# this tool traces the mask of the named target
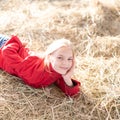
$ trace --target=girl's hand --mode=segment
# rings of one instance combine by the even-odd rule
[[[75,61],[73,61],[73,64],[71,68],[70,67],[70,71],[69,69],[66,74],[62,75],[63,78],[65,82],[68,86],[73,86],[73,81],[72,83],[71,77],[73,74],[75,65]]]
[[[22,44],[24,47],[27,46],[28,43],[24,41],[23,43],[22,41]]]

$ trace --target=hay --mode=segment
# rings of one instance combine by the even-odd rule
[[[12,0],[0,0],[0,33],[7,34],[7,35],[16,34],[24,41],[28,41],[28,47],[37,52],[45,49],[47,45],[55,39],[60,38],[65,38],[69,39],[74,43],[74,47],[76,54],[76,66],[75,73],[73,77],[81,82],[82,86],[80,94],[74,98],[67,98],[56,86],[52,85],[45,89],[35,89],[30,87],[26,85],[18,78],[8,74],[1,70],[0,73],[0,119],[3,120],[119,120],[120,118],[120,41],[120,1],[116,0],[111,2],[109,1],[104,2],[101,0],[68,0],[64,1],[50,0],[34,0],[36,1],[28,0],[18,0],[20,1]]]

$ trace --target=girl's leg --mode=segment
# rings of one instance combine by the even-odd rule
[[[0,48],[4,45],[9,38],[10,37],[8,37],[4,35],[0,34]]]

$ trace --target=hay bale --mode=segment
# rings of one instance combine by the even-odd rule
[[[56,39],[61,38],[65,38],[69,39],[74,43],[76,56],[76,66],[75,73],[73,77],[81,82],[82,86],[80,95],[73,98],[68,98],[57,88],[54,85],[50,86],[46,89],[35,89],[25,85],[22,80],[18,78],[8,74],[0,69],[0,119],[3,120],[18,120],[22,119],[29,120],[33,119],[38,120],[56,120],[54,119],[61,120],[74,120],[72,119],[79,120],[98,120],[113,119],[117,120],[120,119],[119,113],[120,109],[119,99],[120,97],[119,89],[120,79],[120,45],[119,41],[120,37],[119,35],[120,31],[119,0],[115,0],[114,5],[111,1],[111,5],[109,6],[101,0],[97,1],[93,0],[69,0],[65,1],[51,0],[38,0],[34,1],[28,0],[18,0],[20,1],[13,0],[9,0],[5,1],[1,0],[0,3],[0,33],[7,34],[7,35],[16,34],[20,37],[21,40],[28,42],[28,47],[37,52],[45,49],[47,45]]]

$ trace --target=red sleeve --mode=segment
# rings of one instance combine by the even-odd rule
[[[54,83],[68,96],[72,96],[76,94],[80,91],[80,82],[77,81],[72,79],[72,81],[74,86],[71,87],[67,85],[66,84],[63,79],[63,78],[59,79]]]

